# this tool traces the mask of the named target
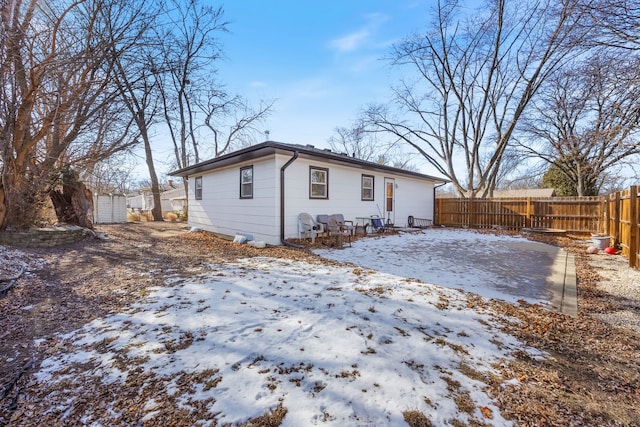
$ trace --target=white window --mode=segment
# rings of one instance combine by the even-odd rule
[[[374,201],[374,176],[368,175],[363,174],[361,184],[361,201]]]
[[[240,169],[240,199],[253,198],[253,166],[247,166],[249,167],[244,167]]]
[[[315,167],[311,166],[310,169],[310,198],[315,199],[328,199],[328,169]]]

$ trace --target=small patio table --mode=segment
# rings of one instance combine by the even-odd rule
[[[370,223],[370,217],[356,217],[356,233],[357,235],[358,227],[360,227],[363,229],[365,237],[367,234],[367,228],[369,227]]]

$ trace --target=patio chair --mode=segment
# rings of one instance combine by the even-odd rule
[[[389,228],[385,224],[383,220],[383,219],[378,216],[371,216],[370,221],[371,228],[376,232],[380,233],[384,232]]]
[[[342,248],[345,236],[350,247],[351,245],[351,231],[343,226],[338,220],[335,215],[328,215],[328,233],[329,237],[334,236],[336,239],[336,246]]]
[[[329,215],[325,214],[320,214],[316,216],[317,222],[323,226],[323,235],[326,235],[328,238],[329,233],[328,226],[329,219],[328,221]]]
[[[332,215],[321,214],[317,216],[317,221],[324,225],[325,235],[330,238],[335,237],[336,246],[341,247],[345,237],[346,237],[351,247],[351,236],[348,230],[343,229],[338,222],[336,218]]]
[[[298,222],[299,228],[299,238],[306,237],[311,238],[312,243],[315,243],[315,238],[319,235],[324,233],[324,226],[313,219],[312,216],[307,213],[300,213]]]
[[[332,216],[335,218],[338,223],[342,228],[342,229],[347,231],[350,233],[350,237],[355,235],[355,227],[353,223],[353,221],[347,220],[345,220],[343,214],[334,214],[330,216]]]

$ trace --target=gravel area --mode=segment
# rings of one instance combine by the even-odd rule
[[[600,279],[596,284],[597,289],[616,297],[618,300],[619,306],[617,310],[611,312],[595,314],[599,319],[615,326],[630,328],[640,333],[640,270],[629,268],[627,259],[622,256],[614,256],[601,253],[587,257],[587,262],[598,272]]]

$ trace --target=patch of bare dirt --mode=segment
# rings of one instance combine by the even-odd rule
[[[222,264],[238,258],[268,256],[324,262],[307,250],[282,247],[258,249],[225,241],[205,232],[189,233],[185,223],[145,222],[99,227],[98,231],[106,233],[110,240],[88,239],[72,245],[50,249],[17,251],[0,246],[0,278],[16,275],[16,265],[23,263],[26,267],[23,274],[0,301],[0,425],[30,426],[39,425],[40,417],[25,413],[30,398],[39,394],[31,375],[44,357],[61,350],[55,334],[72,331],[92,320],[120,310],[143,298],[149,286],[162,286],[168,276],[198,274],[198,267],[207,264]],[[602,315],[631,306],[617,295],[598,286],[606,272],[593,268],[584,250],[584,242],[567,237],[547,236],[530,236],[530,238],[563,247],[576,255],[578,282],[579,316],[569,317],[524,303],[519,306],[471,298],[469,303],[491,305],[505,329],[530,345],[547,353],[547,358],[533,358],[524,352],[499,366],[500,375],[488,380],[488,388],[498,402],[505,416],[521,426],[640,426],[640,336],[631,329],[617,327],[602,320]],[[186,425],[199,415],[168,407],[163,409],[162,425]],[[136,424],[136,396],[122,395],[122,423]],[[251,420],[250,425],[279,425],[287,408],[279,408],[259,419]],[[87,395],[87,405],[99,405],[100,397]],[[411,425],[421,425],[419,417],[406,421]]]

